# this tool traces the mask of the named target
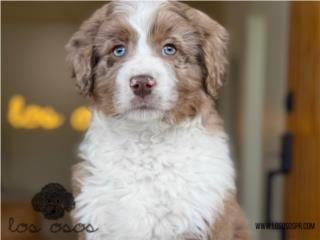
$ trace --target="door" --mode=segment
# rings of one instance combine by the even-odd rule
[[[293,137],[293,152],[292,167],[285,180],[284,212],[285,222],[311,222],[316,224],[314,230],[287,230],[288,239],[307,240],[311,240],[320,239],[320,2],[291,2],[289,64],[288,71],[288,86],[293,94],[293,103],[292,111],[288,113],[288,131],[292,133]]]

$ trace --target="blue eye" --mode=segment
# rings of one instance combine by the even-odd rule
[[[162,52],[165,56],[166,55],[170,56],[175,54],[177,50],[175,46],[172,44],[167,44],[162,48]]]
[[[121,57],[125,55],[127,50],[126,49],[124,46],[116,46],[113,51],[114,56],[119,57]]]

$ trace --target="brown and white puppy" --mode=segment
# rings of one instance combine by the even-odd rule
[[[91,18],[83,23],[79,31],[74,34],[67,46],[68,58],[81,93],[90,97],[93,101],[93,117],[91,125],[80,147],[80,156],[85,160],[75,166],[73,175],[76,197],[75,219],[83,223],[89,223],[100,230],[85,235],[86,239],[130,240],[213,239],[249,239],[246,222],[235,199],[234,169],[229,154],[228,142],[221,125],[221,121],[215,109],[214,100],[221,85],[227,62],[226,51],[227,33],[223,27],[203,13],[182,3],[162,1],[122,1],[109,3],[96,11]]]

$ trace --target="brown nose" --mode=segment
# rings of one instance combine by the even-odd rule
[[[153,87],[155,86],[156,82],[152,76],[148,75],[139,75],[135,76],[130,79],[130,86],[133,91],[135,95],[142,97],[142,98],[151,93]]]

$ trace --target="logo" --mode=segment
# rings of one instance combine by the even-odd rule
[[[35,211],[41,212],[44,217],[49,220],[57,220],[64,217],[65,213],[70,211],[75,208],[75,203],[73,195],[64,188],[61,184],[57,183],[51,183],[46,185],[32,198],[31,202],[32,206]],[[49,232],[53,234],[58,233],[78,233],[82,232],[91,233],[98,231],[98,228],[94,228],[91,224],[77,223],[70,225],[64,222],[54,222],[48,226],[43,230],[41,226],[38,226],[33,223],[16,222],[14,217],[10,217],[8,220],[8,230],[13,233],[26,233],[26,232],[35,234],[41,231]]]
[[[73,195],[66,190],[61,184],[57,183],[51,183],[46,185],[33,197],[31,202],[32,206],[35,211],[41,212],[44,217],[49,220],[56,220],[64,217],[65,211],[70,212],[75,207],[75,203]]]

